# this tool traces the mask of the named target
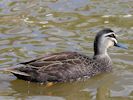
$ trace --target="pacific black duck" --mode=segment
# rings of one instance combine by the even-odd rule
[[[112,69],[112,62],[107,52],[107,49],[112,46],[120,47],[122,48],[126,48],[126,46],[122,46],[124,45],[118,43],[115,32],[110,29],[106,28],[108,29],[104,29],[97,33],[97,34],[94,41],[94,55],[93,57],[89,57],[86,55],[80,53],[74,52],[65,52],[49,54],[39,58],[29,61],[20,63],[17,67],[8,68],[5,70],[9,71],[14,74],[17,78],[29,81],[36,82],[44,82],[42,83],[51,82],[64,82],[68,81],[81,79],[87,77],[91,77],[100,73],[105,72],[110,72]]]

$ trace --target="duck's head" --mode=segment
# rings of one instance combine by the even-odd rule
[[[127,46],[123,45],[124,44],[118,43],[116,36],[117,37],[116,33],[112,30],[108,28],[107,28],[105,29],[104,29],[97,33],[96,38],[95,36],[94,47],[94,55],[101,55],[102,54],[107,55],[107,49],[110,47],[114,46],[122,48],[127,49]]]

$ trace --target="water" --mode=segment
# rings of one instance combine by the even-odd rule
[[[128,50],[124,50],[114,47],[109,50],[111,57],[114,63],[113,68],[113,72],[99,75],[92,78],[88,80],[80,82],[66,83],[62,83],[56,84],[50,87],[46,87],[44,84],[31,83],[16,79],[16,77],[9,73],[5,72],[0,72],[0,100],[64,100],[133,100],[133,62],[133,49],[132,45],[133,41],[133,9],[132,0],[95,0],[0,0],[0,54],[0,67],[9,67],[21,62],[34,58],[44,54],[62,51],[75,51],[84,53],[89,55],[93,55],[93,40],[96,33],[103,28],[109,27],[118,32],[119,40],[129,46]]]

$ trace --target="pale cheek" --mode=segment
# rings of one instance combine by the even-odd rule
[[[113,42],[109,42],[108,45],[108,47],[110,47],[114,45],[114,43]]]

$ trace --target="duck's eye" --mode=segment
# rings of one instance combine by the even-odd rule
[[[109,37],[115,38],[117,37],[113,34],[111,34],[106,37]]]

